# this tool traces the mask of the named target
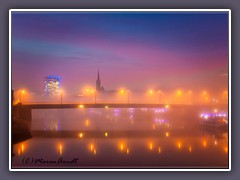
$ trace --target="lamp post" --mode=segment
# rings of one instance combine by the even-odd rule
[[[127,100],[127,104],[129,104],[129,98],[130,94],[129,96],[130,91],[129,90],[121,89],[119,90],[120,96],[126,96]],[[125,101],[124,99],[123,102]]]
[[[151,103],[153,102],[153,98],[152,100],[154,93],[154,92],[151,88],[148,92],[150,100],[150,104]]]

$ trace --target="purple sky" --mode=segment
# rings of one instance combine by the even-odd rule
[[[196,90],[207,89],[214,91],[227,89],[228,81],[228,14],[225,12],[206,13],[201,12],[197,13],[166,12],[150,13],[128,13],[124,12],[120,13],[89,12],[71,13],[64,12],[60,13],[32,12],[14,12],[12,15],[12,83],[14,89],[26,88],[30,91],[43,94],[43,78],[48,75],[58,75],[62,77],[62,85],[66,92],[77,93],[81,88],[87,84],[95,87],[98,67],[99,68],[102,83],[105,89],[116,89],[120,87],[125,87],[131,89],[139,89],[144,90],[150,88],[159,88],[165,90],[179,88]]]

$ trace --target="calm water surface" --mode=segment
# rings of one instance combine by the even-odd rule
[[[58,167],[65,168],[228,168],[228,132],[225,130],[221,130],[213,128],[204,128],[199,125],[199,115],[208,109],[177,109],[165,108],[149,109],[143,108],[135,109],[131,108],[125,109],[83,109],[61,110],[33,110],[32,114],[31,131],[33,138],[18,144],[14,145],[13,151],[15,155],[12,159],[12,168],[54,168]]]

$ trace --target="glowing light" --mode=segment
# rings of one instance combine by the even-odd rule
[[[208,94],[207,93],[206,91],[202,91],[204,92],[202,93],[204,96]]]
[[[106,132],[104,133],[105,137],[108,137],[108,132]]]
[[[83,89],[85,95],[90,96],[90,95],[94,94],[95,91],[91,88],[87,88]]]
[[[83,106],[82,104],[77,107],[83,109],[84,108],[84,104]]]
[[[227,153],[228,153],[228,147],[224,147],[224,152]]]
[[[151,89],[149,91],[150,96],[151,95],[155,92]]]
[[[97,152],[95,148],[93,152],[94,154],[95,156]]]
[[[165,105],[165,108],[169,108],[170,106],[169,105]]]
[[[120,89],[120,94],[124,94],[125,92],[125,90],[124,89]]]
[[[182,145],[182,143],[180,142],[177,143],[178,149],[181,149]]]
[[[167,131],[165,134],[166,137],[169,137],[170,135],[169,131],[168,133]]]
[[[21,144],[21,149],[23,153],[24,151],[24,144]]]
[[[85,122],[85,124],[88,128],[89,124],[89,122],[88,118]]]
[[[180,90],[178,90],[177,93],[177,95],[180,95],[178,96],[182,95],[182,91]]]
[[[92,144],[90,144],[90,150],[93,151],[94,149],[94,145]]]
[[[161,147],[158,147],[158,152],[160,155],[161,151]]]
[[[25,145],[24,144],[20,144],[22,145],[18,146],[18,152],[17,150],[18,155],[22,155],[20,154],[23,153],[25,150]]]
[[[206,140],[203,140],[203,146],[204,148],[208,145],[207,144]]]
[[[190,153],[191,151],[192,153],[192,147],[190,145],[188,149]]]
[[[81,133],[83,132],[79,133],[79,137],[82,138],[83,138],[83,133]]]
[[[127,147],[126,152],[128,155],[130,151],[129,152],[129,148],[128,149]]]
[[[108,109],[110,107],[106,106],[105,105],[105,109]]]
[[[219,111],[216,109],[214,109],[214,112],[217,113]]]
[[[124,144],[120,144],[120,149],[122,152],[124,148]]]
[[[214,142],[214,145],[217,145],[218,143],[216,139]]]
[[[149,144],[149,149],[152,150],[153,150],[153,143],[151,141]]]
[[[63,149],[62,144],[59,144],[59,154],[62,155],[63,151]]]
[[[204,119],[208,119],[209,115],[204,115],[204,117],[203,115]]]

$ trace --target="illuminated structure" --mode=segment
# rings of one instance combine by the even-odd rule
[[[101,82],[99,73],[99,69],[98,71],[98,74],[96,82],[96,91],[100,92],[104,92],[104,88],[105,87],[101,86]]]
[[[51,96],[58,95],[60,91],[60,87],[61,77],[59,76],[55,76],[51,75],[44,78],[44,88],[45,94],[43,95],[49,95]]]

